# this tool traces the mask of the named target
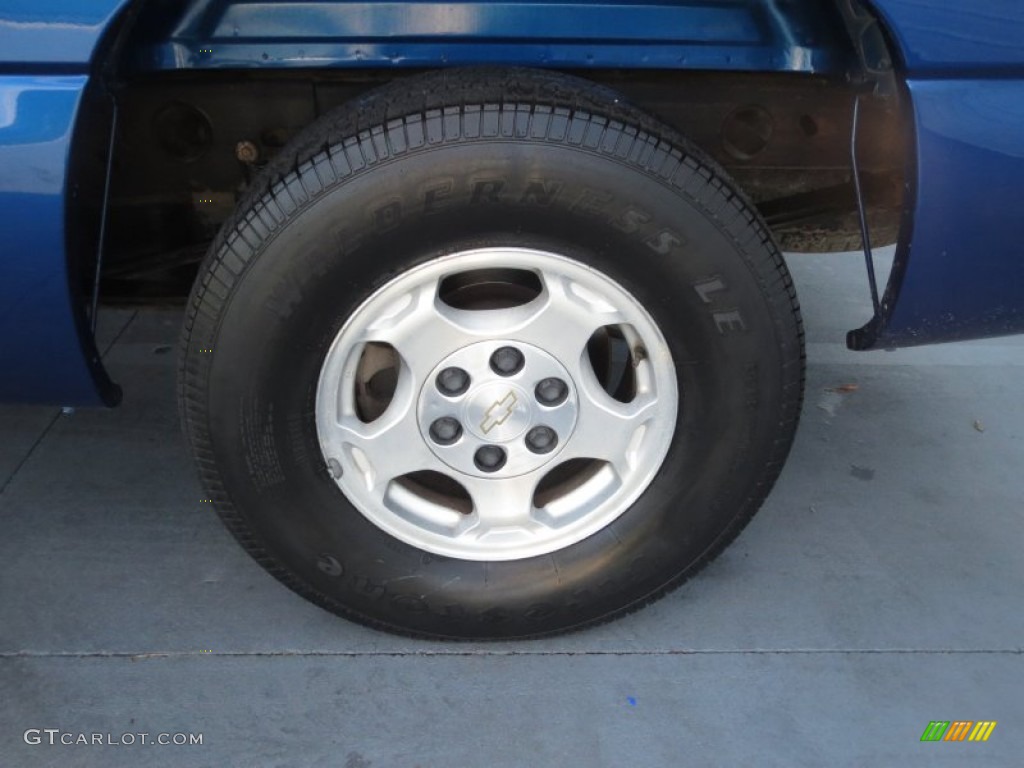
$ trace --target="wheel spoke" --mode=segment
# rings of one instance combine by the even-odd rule
[[[388,306],[365,331],[363,341],[386,342],[395,348],[417,380],[424,376],[447,354],[480,338],[481,334],[472,327],[472,313],[453,309],[437,299],[437,280],[415,287],[395,297]]]
[[[648,430],[654,428],[658,410],[658,398],[653,391],[640,391],[631,402],[623,403],[607,394],[589,367],[579,379],[579,415],[575,433],[561,455],[562,459],[587,458],[607,461],[621,478],[636,468],[639,460],[638,449]],[[671,429],[673,425],[657,425]]]
[[[599,295],[567,277],[547,272],[542,274],[544,289],[538,297],[523,307],[522,317],[517,327],[507,333],[546,350],[562,362],[575,377],[579,372],[579,365],[584,358],[588,341],[600,327],[626,322],[623,313]]]
[[[468,477],[459,478],[473,502],[473,514],[477,523],[462,534],[479,540],[487,539],[497,542],[505,535],[521,535],[524,530],[530,531],[543,527],[534,518],[533,496],[539,476],[536,472],[516,477],[495,479],[489,478]]]
[[[424,443],[415,418],[411,413],[415,406],[408,377],[404,377],[404,381],[400,380],[395,396],[385,413],[371,423],[365,423],[359,420],[354,413],[345,413],[339,417],[330,433],[320,435],[327,455],[337,461],[344,473],[351,473],[375,498],[382,498],[390,480],[412,472],[437,468],[440,463]]]

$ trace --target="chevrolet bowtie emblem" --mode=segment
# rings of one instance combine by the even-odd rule
[[[480,424],[481,429],[486,436],[492,429],[505,423],[512,414],[518,399],[514,391],[509,390],[507,394],[500,399],[491,404],[486,411],[484,419]]]

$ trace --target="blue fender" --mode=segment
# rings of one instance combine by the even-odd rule
[[[933,0],[925,6],[917,0],[871,0],[895,42],[912,103],[916,142],[907,177],[909,184],[905,219],[890,279],[878,314],[863,328],[849,334],[851,348],[893,347],[994,336],[1024,332],[1024,218],[1020,201],[1024,190],[1024,5],[1017,0]]]
[[[4,233],[0,248],[0,400],[63,405],[115,405],[121,392],[110,381],[102,365],[86,315],[84,296],[68,263],[66,216],[69,184],[68,169],[76,121],[89,76],[90,61],[99,42],[125,0],[49,0],[45,3],[0,0],[0,123],[0,232]]]
[[[1020,73],[1024,66],[1024,5],[1018,0],[876,0],[861,0],[874,9],[886,26],[899,51],[902,67],[910,75],[919,78],[990,76],[999,73]]]
[[[119,398],[119,391],[109,380],[103,368],[86,317],[80,287],[72,284],[66,256],[65,209],[68,159],[76,114],[87,82],[86,75],[48,76],[0,76],[0,232],[4,232],[0,257],[0,400],[65,405],[113,405]]]
[[[128,4],[129,0],[0,0],[0,64],[4,71],[21,70],[28,73],[58,70],[85,73],[99,42],[121,10]]]

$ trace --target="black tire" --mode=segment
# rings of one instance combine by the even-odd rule
[[[182,418],[205,488],[227,526],[253,557],[287,586],[330,611],[373,627],[411,635],[453,638],[527,638],[601,623],[652,601],[691,576],[734,538],[765,499],[784,462],[797,425],[803,390],[803,334],[793,283],[765,225],[719,167],[675,132],[592,83],[558,74],[523,70],[464,70],[426,74],[395,82],[315,122],[274,161],[222,229],[205,260],[189,302],[182,343],[180,386]],[[674,439],[660,470],[640,498],[604,530],[550,555],[500,562],[481,562],[431,555],[384,533],[352,506],[333,481],[319,447],[313,409],[318,377],[327,349],[350,313],[381,285],[410,267],[451,251],[497,244],[529,246],[560,252],[610,276],[641,301],[667,338],[681,394]]]

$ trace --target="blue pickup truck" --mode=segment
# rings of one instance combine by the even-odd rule
[[[185,306],[179,362],[180,417],[206,492],[240,543],[279,580],[328,610],[371,626],[424,637],[530,638],[600,623],[648,603],[688,578],[732,540],[760,506],[784,463],[799,418],[804,382],[803,333],[797,296],[780,252],[864,251],[864,290],[875,311],[846,337],[851,350],[903,346],[1024,332],[1024,5],[1015,0],[740,0],[397,2],[315,0],[0,0],[0,402],[116,406],[121,392],[104,369],[94,338],[97,311],[105,305],[180,302]],[[874,274],[872,247],[895,242],[897,255],[886,285]]]

